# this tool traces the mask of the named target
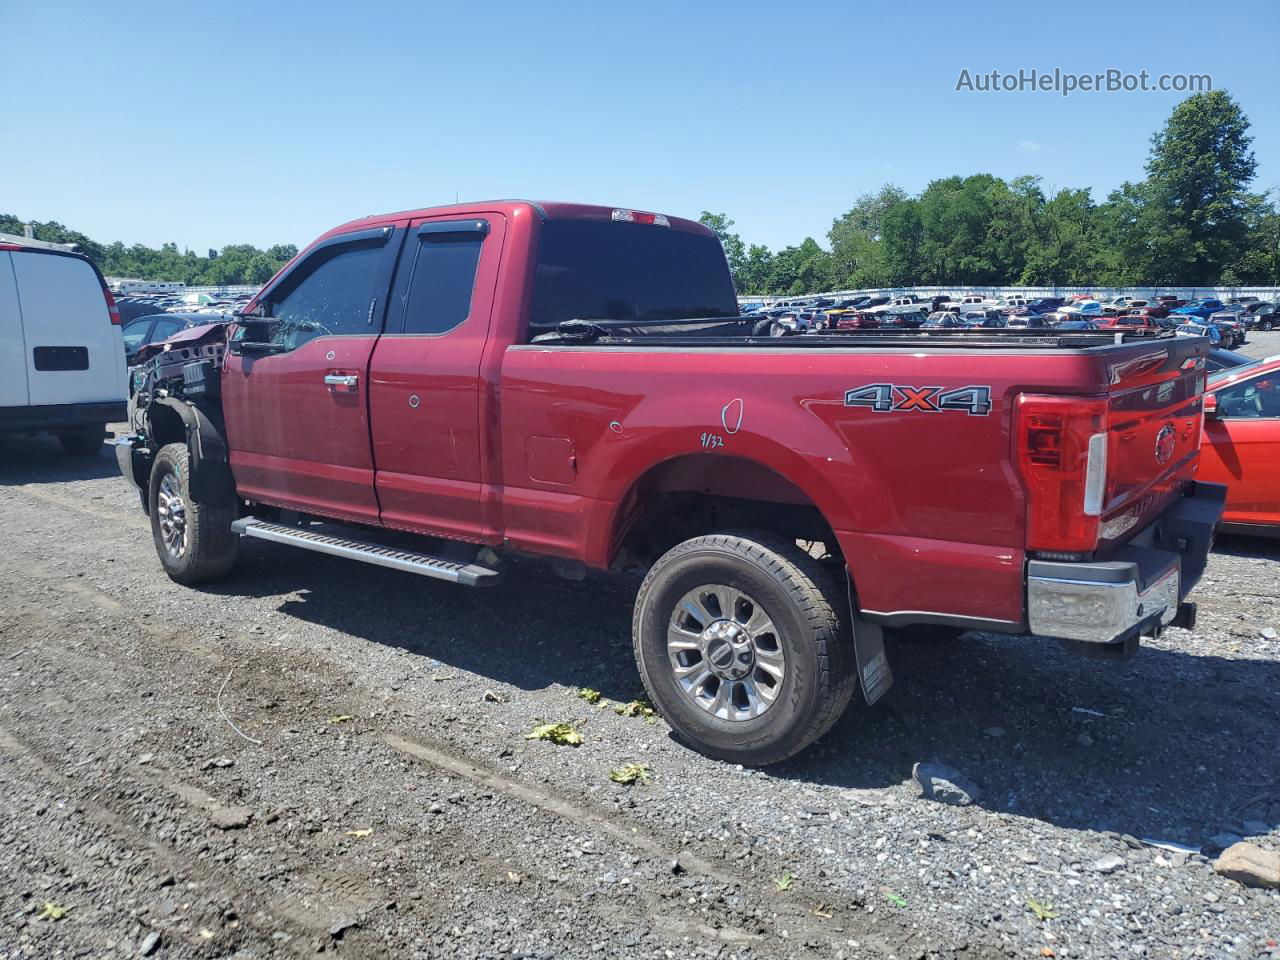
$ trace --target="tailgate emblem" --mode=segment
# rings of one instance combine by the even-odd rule
[[[1155,440],[1155,456],[1158,463],[1163,464],[1167,462],[1173,454],[1176,443],[1176,431],[1172,424],[1165,424],[1157,434]]]

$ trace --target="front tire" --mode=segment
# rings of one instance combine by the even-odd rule
[[[651,699],[682,741],[710,757],[755,766],[775,763],[796,754],[826,732],[844,711],[857,683],[852,643],[838,611],[839,595],[822,566],[792,542],[765,532],[697,536],[676,546],[654,563],[638,593],[633,622],[633,640],[638,668]]]
[[[167,575],[180,584],[191,585],[223,578],[234,566],[239,538],[230,529],[236,513],[234,499],[223,502],[198,502],[190,494],[190,452],[184,443],[172,443],[161,448],[153,464],[148,491],[149,512],[156,550]]]

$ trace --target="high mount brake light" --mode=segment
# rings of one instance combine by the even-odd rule
[[[669,227],[671,222],[665,215],[625,209],[613,209],[612,214],[612,221],[628,222]]]
[[[1017,464],[1028,489],[1027,540],[1029,548],[1039,551],[1090,552],[1096,548],[1107,479],[1107,403],[1105,398],[1062,397],[1022,394],[1017,401]]]

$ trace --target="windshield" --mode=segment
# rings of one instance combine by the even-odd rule
[[[1207,380],[1207,385],[1213,385],[1222,381],[1227,378],[1235,376],[1251,368],[1259,365],[1266,361],[1262,359],[1252,359],[1244,363],[1224,368],[1220,370],[1210,373]]]
[[[720,242],[716,237],[650,225],[596,220],[551,220],[542,225],[531,308],[531,326],[544,331],[570,319],[659,320],[735,316],[738,312],[735,293]]]

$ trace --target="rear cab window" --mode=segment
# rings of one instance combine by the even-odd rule
[[[585,219],[581,220],[549,220],[541,226],[530,314],[530,337],[555,330],[561,322],[574,319],[595,320],[649,321],[738,316],[737,300],[720,242],[715,236],[648,224]]]

